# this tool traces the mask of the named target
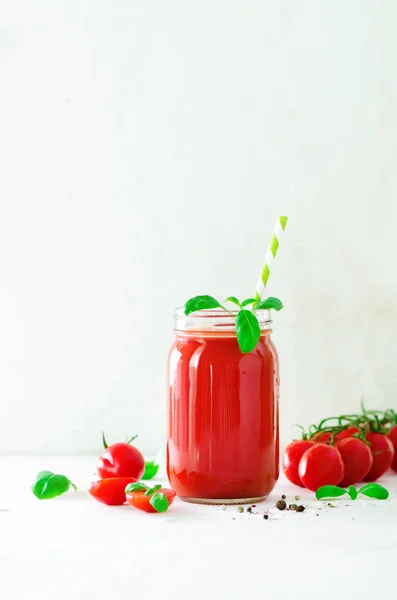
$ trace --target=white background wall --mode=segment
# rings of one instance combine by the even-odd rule
[[[170,343],[173,308],[197,293],[251,295],[276,216],[285,213],[291,217],[268,291],[282,298],[287,308],[276,317],[274,337],[280,352],[282,379],[281,409],[284,441],[294,434],[293,422],[308,424],[324,416],[357,409],[361,395],[373,407],[397,406],[397,202],[397,3],[393,0],[361,0],[322,2],[315,0],[166,0],[0,0],[0,452],[71,453],[97,451],[102,427],[112,441],[140,431],[142,449],[155,452],[163,443],[165,412],[164,389],[166,353]]]

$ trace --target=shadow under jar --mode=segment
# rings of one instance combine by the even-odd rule
[[[218,309],[201,311],[185,316],[183,309],[177,309],[175,317],[175,338],[168,358],[168,420],[167,443],[167,473],[171,485],[181,499],[190,502],[213,504],[251,503],[259,501],[269,494],[277,481],[279,473],[278,398],[279,392],[278,355],[270,337],[271,331],[270,310],[255,311],[261,330],[260,340],[253,352],[242,354],[236,338],[235,321],[236,312],[230,313]]]

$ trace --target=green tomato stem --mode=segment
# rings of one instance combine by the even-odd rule
[[[138,434],[135,434],[137,435],[133,436],[129,439],[128,439],[126,443],[128,444],[132,444],[130,443],[133,442],[138,436]]]

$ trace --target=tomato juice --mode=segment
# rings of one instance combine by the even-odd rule
[[[261,326],[261,336],[255,350],[242,355],[236,336],[234,318],[224,311],[210,310],[183,317],[181,312],[177,313],[175,338],[169,354],[168,390],[167,472],[172,487],[183,500],[206,503],[237,503],[258,501],[269,494],[277,481],[279,470],[278,413],[278,356],[270,337],[271,330],[270,312],[259,310],[257,315]]]

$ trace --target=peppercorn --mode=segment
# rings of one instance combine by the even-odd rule
[[[306,508],[302,505],[299,505],[296,510],[298,512],[303,512],[305,509]]]
[[[247,510],[248,513],[251,513],[252,512],[252,508],[250,507],[248,507]]]
[[[286,499],[286,495],[283,494],[281,497],[284,501]]]
[[[300,496],[298,495],[296,495],[295,498],[296,501],[299,501],[300,500]]]
[[[237,510],[239,513],[243,513],[244,512],[244,508],[241,506],[240,505],[237,509]]]
[[[263,517],[266,521],[268,518],[269,518],[267,514],[264,514]]]
[[[276,508],[279,510],[285,510],[286,506],[287,506],[285,501],[283,500],[278,500],[276,504]]]
[[[296,510],[297,508],[297,504],[290,504],[289,507],[290,510]]]

